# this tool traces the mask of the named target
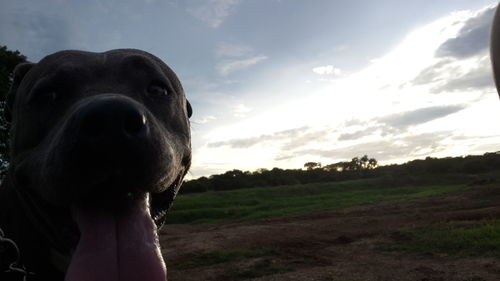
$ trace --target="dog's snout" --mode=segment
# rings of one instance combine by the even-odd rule
[[[129,101],[116,98],[104,98],[92,102],[85,106],[81,118],[81,134],[88,138],[95,138],[108,137],[120,139],[127,138],[134,138],[142,134],[147,128],[147,119],[145,115],[139,108]]]

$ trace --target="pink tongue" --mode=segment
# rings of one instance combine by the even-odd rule
[[[156,281],[166,281],[166,268],[160,251],[156,227],[149,213],[148,200],[146,195],[145,198],[136,202],[132,208],[120,213],[95,213],[79,209],[75,210],[75,217],[81,232],[81,236],[66,275],[65,281],[137,281],[141,280]]]

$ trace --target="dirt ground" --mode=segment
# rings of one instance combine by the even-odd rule
[[[230,223],[210,225],[167,225],[163,230],[160,238],[168,268],[169,280],[177,281],[224,280],[267,280],[368,281],[373,280],[424,281],[447,281],[451,280],[470,281],[500,281],[500,260],[492,257],[477,257],[457,258],[441,254],[426,256],[379,250],[382,244],[409,239],[403,232],[413,228],[432,224],[449,222],[467,224],[486,218],[500,218],[500,188],[488,188],[482,187],[439,198],[353,207],[295,217],[281,218],[239,223]],[[190,268],[183,266],[198,253],[220,249],[261,249],[273,249],[274,255],[266,257],[250,258],[213,265]]]

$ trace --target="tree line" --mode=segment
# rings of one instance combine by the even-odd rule
[[[10,128],[9,124],[4,117],[4,111],[6,104],[5,100],[13,79],[13,72],[16,66],[20,63],[26,62],[27,58],[18,51],[11,51],[5,46],[0,46],[0,180],[5,176],[9,163],[9,157],[8,153],[9,149],[9,138],[10,140],[9,132]]]
[[[500,172],[500,151],[473,156],[437,158],[429,157],[423,159],[415,160],[402,164],[383,165],[379,166],[376,159],[367,156],[355,157],[350,161],[334,163],[323,166],[318,162],[308,162],[304,164],[304,169],[282,169],[278,168],[268,169],[258,169],[252,172],[235,169],[227,172],[184,182],[181,193],[193,193],[200,192],[230,190],[244,188],[284,185],[305,184],[309,183],[341,181],[377,177],[383,178],[387,184],[401,185],[412,184],[424,184],[448,182],[463,182],[478,178],[474,175],[496,171]]]
[[[322,168],[321,162],[306,162],[303,167],[309,170],[321,168],[330,171],[359,171],[368,170],[376,168],[378,163],[375,158],[370,158],[366,155],[360,157],[355,157],[350,161],[340,162],[327,165]]]

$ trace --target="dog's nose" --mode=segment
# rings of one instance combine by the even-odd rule
[[[110,137],[121,139],[122,138],[133,138],[142,134],[147,129],[147,121],[146,117],[139,107],[125,99],[111,96],[97,99],[86,105],[81,117],[81,134],[89,138]]]

